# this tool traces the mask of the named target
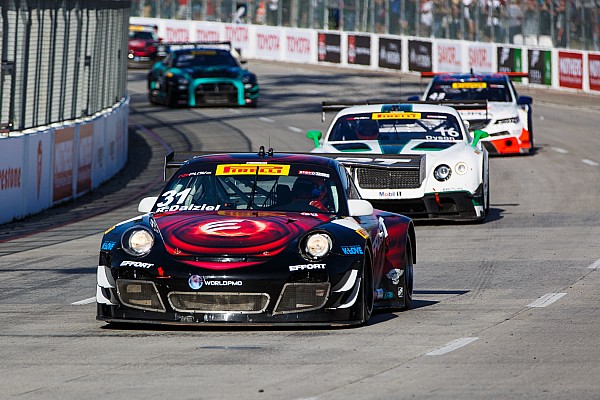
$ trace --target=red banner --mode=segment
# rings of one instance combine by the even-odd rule
[[[559,51],[559,86],[564,87],[582,90],[583,88],[583,54],[573,52]]]
[[[590,89],[593,90],[600,91],[600,54],[596,54],[588,53],[589,63],[589,77]]]

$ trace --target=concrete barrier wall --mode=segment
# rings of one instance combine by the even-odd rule
[[[53,206],[80,196],[95,188],[118,172],[125,164],[127,156],[129,100],[128,98],[112,108],[89,118],[21,132],[11,132],[11,136],[0,139],[1,150],[0,165],[0,223],[4,223],[36,213]]]
[[[452,40],[430,39],[415,37],[373,34],[357,32],[323,31],[319,30],[197,21],[188,21],[135,17],[131,17],[129,22],[157,25],[159,36],[166,41],[198,41],[215,40],[230,41],[247,58],[316,64],[369,69],[396,70],[403,73],[419,73],[423,71],[442,72],[489,72],[508,71],[529,72],[529,79],[525,78],[522,83],[561,90],[600,94],[600,52],[568,50],[545,47],[522,46]]]

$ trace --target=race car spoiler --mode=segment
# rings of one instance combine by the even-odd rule
[[[529,72],[514,72],[510,71],[502,72],[496,72],[487,74],[481,74],[475,73],[473,71],[464,74],[477,75],[504,75],[513,78],[529,78]],[[421,72],[421,78],[429,78],[437,76],[452,75],[463,75],[463,73],[453,72]]]
[[[161,42],[160,44],[170,48],[171,49],[192,49],[206,47],[225,48],[223,49],[232,50],[232,45],[230,41],[200,41],[198,42]]]
[[[463,119],[488,119],[488,100],[465,100],[461,101],[451,100],[440,101],[426,100],[415,100],[398,102],[374,101],[369,100],[361,102],[322,102],[322,122],[325,122],[325,114],[328,112],[338,112],[349,107],[359,105],[365,105],[384,104],[388,105],[401,104],[426,104],[450,106],[458,111],[476,111],[477,118],[469,118],[465,117],[465,113],[461,113]]]

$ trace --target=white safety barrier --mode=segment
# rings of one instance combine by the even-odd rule
[[[167,41],[229,41],[247,58],[316,64],[321,63],[346,67],[373,69],[396,70],[403,73],[444,72],[529,72],[529,78],[522,81],[530,85],[570,91],[600,94],[600,52],[595,52],[561,49],[539,46],[502,44],[375,34],[360,32],[347,32],[211,22],[171,20],[151,18],[131,17],[130,23],[156,25],[160,37]]]

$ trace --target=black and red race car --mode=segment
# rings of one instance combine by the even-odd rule
[[[149,67],[156,61],[166,55],[165,50],[158,35],[156,26],[151,25],[129,24],[128,56],[128,67]]]
[[[374,209],[368,201],[362,199],[344,167],[332,158],[306,154],[275,154],[262,148],[258,153],[196,155],[171,153],[166,160],[165,171],[178,168],[159,196],[142,200],[138,210],[144,214],[120,223],[106,231],[102,239],[97,276],[97,319],[114,323],[127,322],[195,325],[210,324],[356,325],[366,323],[375,308],[405,309],[410,307],[413,290],[413,265],[416,259],[416,239],[412,220],[401,215]]]

